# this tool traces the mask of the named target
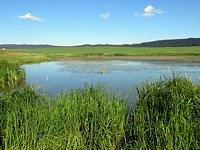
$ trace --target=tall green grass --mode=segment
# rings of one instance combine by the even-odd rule
[[[52,101],[37,95],[37,93],[31,87],[26,87],[8,94],[4,94],[1,98],[1,112],[0,112],[2,120],[3,140],[5,149],[72,149],[120,149],[124,147],[125,141],[125,132],[124,132],[126,109],[124,101],[117,101],[115,97],[109,95],[100,88],[89,87],[82,90],[72,91],[65,95],[61,95]]]
[[[169,78],[163,81],[145,85],[137,89],[138,95],[138,99],[135,108],[131,107],[123,102],[125,101],[119,97],[114,96],[105,91],[104,87],[87,87],[81,90],[73,90],[68,93],[62,94],[57,97],[52,99],[47,97],[42,96],[32,87],[23,87],[7,92],[0,94],[0,143],[3,149],[9,150],[16,149],[65,149],[155,149],[200,149],[200,143],[200,86],[193,83],[187,79],[179,78]],[[129,111],[126,110],[129,106]]]
[[[186,79],[180,78],[170,78],[165,81],[156,83],[148,84],[141,88],[138,88],[138,95],[139,99],[137,103],[132,124],[134,127],[132,131],[131,130],[132,139],[134,139],[133,144],[136,149],[200,149],[200,90],[200,86],[194,84],[190,81]]]
[[[21,69],[22,68],[18,66],[13,64],[8,63],[6,60],[0,60],[0,91],[5,90],[16,88],[17,86],[23,83],[24,85],[25,79],[25,72]]]

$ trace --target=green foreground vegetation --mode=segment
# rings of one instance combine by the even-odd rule
[[[67,93],[59,95],[55,98],[51,98],[43,96],[36,92],[35,88],[25,85],[14,89],[0,92],[0,139],[1,149],[9,150],[20,149],[73,149],[163,149],[200,149],[200,85],[196,85],[187,79],[176,77],[178,78],[168,78],[160,82],[147,84],[137,89],[138,96],[135,108],[129,104],[124,104],[124,99],[110,94],[102,86],[94,87],[90,86],[79,90],[73,90]],[[0,79],[3,79],[5,75],[1,70]],[[17,74],[18,79],[21,79],[21,75]],[[9,65],[5,62],[4,68]],[[19,67],[14,69],[21,70]]]
[[[0,59],[6,59],[10,62],[21,64],[28,63],[57,60],[64,59],[102,59],[126,59],[137,60],[170,61],[179,61],[200,62],[200,46],[190,47],[167,47],[145,48],[130,47],[102,46],[84,46],[80,47],[75,47],[52,48],[30,49],[26,49],[4,50],[0,50]]]
[[[12,64],[9,63],[5,60],[0,60],[0,91],[2,90],[6,90],[15,88],[19,86],[20,84],[24,83],[25,76],[24,72],[19,66]]]

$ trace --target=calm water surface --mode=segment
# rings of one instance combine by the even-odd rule
[[[85,84],[90,84],[95,85],[99,83],[108,86],[111,92],[118,93],[125,95],[128,93],[131,93],[131,98],[128,98],[127,102],[134,102],[135,96],[134,91],[136,87],[144,84],[142,83],[159,81],[161,77],[163,80],[165,76],[172,76],[173,74],[180,75],[186,77],[191,78],[194,82],[199,83],[200,69],[200,64],[194,63],[183,63],[153,62],[131,61],[83,61],[76,60],[72,61],[67,61],[47,62],[38,64],[22,65],[26,73],[26,79],[28,84],[35,84],[40,87],[40,91],[44,92],[51,96],[54,96],[61,92],[72,90],[70,89],[84,88]]]

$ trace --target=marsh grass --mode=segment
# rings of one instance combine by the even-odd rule
[[[30,87],[26,87],[8,94],[4,94],[1,98],[1,119],[1,127],[4,131],[4,141],[5,149],[120,149],[124,147],[125,141],[125,132],[124,128],[125,124],[126,108],[123,100],[118,100],[113,96],[111,96],[105,92],[99,87],[89,87],[82,90],[71,91],[67,94],[63,94],[54,99],[53,101],[40,96]]]
[[[169,78],[164,81],[156,83],[147,84],[141,88],[138,88],[138,99],[136,107],[134,114],[132,125],[134,127],[131,131],[131,137],[136,141],[132,141],[135,149],[200,149],[200,110],[200,86],[193,84],[190,80],[182,78]]]
[[[22,68],[16,65],[11,64],[9,63],[5,60],[0,60],[0,91],[5,90],[13,89],[19,86],[20,85],[25,84],[25,73],[23,69],[22,71]]]

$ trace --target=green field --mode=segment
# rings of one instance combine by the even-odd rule
[[[30,49],[25,49],[5,50],[7,51],[0,50],[0,59],[4,59],[8,60],[8,61],[16,64],[33,63],[41,62],[46,61],[51,61],[63,59],[95,59],[99,60],[110,59],[119,59],[147,61],[167,61],[190,62],[200,62],[200,47],[174,47],[166,48],[168,47],[152,48],[140,48],[128,47],[96,46],[91,46],[85,47],[87,46],[81,47],[72,47],[52,48]]]
[[[90,46],[86,47],[71,47],[57,48],[53,48],[33,49],[26,49],[12,50],[12,52],[26,53],[33,54],[42,54],[55,55],[64,54],[70,56],[84,56],[89,55],[108,56],[183,56],[200,55],[200,47],[175,47],[167,48],[163,47],[159,48],[144,48],[124,47],[116,47],[106,46]]]

